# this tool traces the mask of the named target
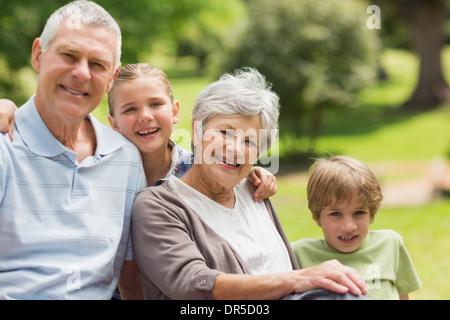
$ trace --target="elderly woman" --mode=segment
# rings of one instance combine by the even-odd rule
[[[351,292],[356,295],[367,292],[367,286],[355,271],[334,261],[300,271],[279,220],[269,200],[259,203],[252,201],[253,186],[245,178],[261,151],[270,145],[272,133],[276,129],[279,111],[278,98],[270,89],[263,76],[253,69],[247,68],[237,71],[235,75],[225,74],[221,79],[205,88],[197,98],[193,112],[193,128],[194,164],[186,176],[180,179],[171,177],[158,187],[151,187],[140,193],[135,201],[132,218],[132,233],[135,257],[141,271],[145,299],[281,299],[289,294],[324,288],[339,293]]]

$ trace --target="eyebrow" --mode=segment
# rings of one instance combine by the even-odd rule
[[[119,106],[119,110],[132,106],[137,104],[136,101],[130,101],[128,102],[127,102]]]
[[[79,54],[82,52],[73,46],[69,44],[62,44],[55,48],[59,51],[63,50],[65,51],[69,51],[67,52],[75,54]],[[107,64],[111,64],[112,65],[113,63],[109,57],[107,57],[100,55],[95,55],[93,58],[94,61],[102,62]]]

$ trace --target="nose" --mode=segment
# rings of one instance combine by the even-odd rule
[[[84,82],[90,79],[91,79],[91,75],[89,65],[87,61],[83,59],[82,59],[77,62],[72,72],[73,77],[74,77],[80,82]]]
[[[142,122],[150,121],[154,119],[154,116],[150,108],[145,107],[141,109],[139,121]]]
[[[240,164],[244,164],[246,159],[245,158],[245,142],[242,142],[242,139],[237,135],[233,137],[231,136],[227,137],[226,142],[226,154],[233,157],[233,158],[236,162]]]
[[[356,230],[357,228],[357,226],[352,217],[347,217],[343,219],[341,227],[343,233],[350,233]]]

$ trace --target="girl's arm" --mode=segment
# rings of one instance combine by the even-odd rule
[[[17,106],[10,100],[4,99],[0,99],[0,133],[8,133],[11,140],[11,142],[13,138],[14,120],[14,113],[17,109]]]
[[[251,170],[247,177],[248,180],[257,188],[253,196],[253,200],[256,202],[260,202],[270,197],[276,193],[277,189],[277,182],[276,178],[272,173],[265,169],[261,167],[255,166]]]

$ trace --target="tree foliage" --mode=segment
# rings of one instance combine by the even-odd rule
[[[223,67],[228,71],[241,66],[253,66],[260,70],[274,86],[275,91],[279,94],[282,108],[280,123],[283,129],[281,134],[291,133],[298,137],[304,133],[303,127],[308,123],[309,135],[313,142],[319,133],[324,110],[337,109],[357,105],[358,93],[374,79],[376,68],[378,49],[378,39],[376,33],[366,27],[367,9],[364,2],[357,0],[329,0],[325,1],[305,0],[247,0],[249,20],[241,33],[240,39],[230,50],[228,63]]]
[[[122,63],[134,63],[142,60],[151,51],[161,51],[165,53],[182,41],[189,42],[192,48],[196,48],[208,53],[217,48],[220,38],[217,34],[223,33],[234,20],[241,4],[240,0],[232,0],[225,2],[218,0],[137,0],[130,1],[110,0],[95,1],[105,8],[116,20],[121,28],[123,40],[122,53]],[[42,0],[38,1],[28,0],[0,0],[0,67],[0,96],[20,101],[24,99],[18,84],[21,80],[18,76],[18,71],[22,68],[30,65],[31,48],[33,40],[40,35],[48,18],[56,9],[72,1],[66,0]],[[190,54],[199,54],[191,50]]]

